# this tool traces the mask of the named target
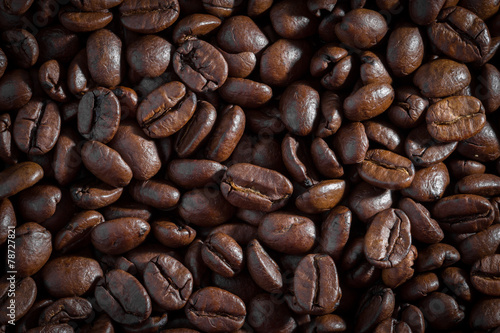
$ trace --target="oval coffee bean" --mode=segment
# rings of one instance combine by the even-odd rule
[[[0,188],[0,199],[7,198],[18,193],[23,190],[32,186],[42,179],[44,174],[42,167],[36,163],[27,161],[16,164],[0,172],[0,182],[2,185]]]
[[[220,190],[216,187],[206,187],[202,189],[198,188],[184,193],[180,200],[178,210],[181,217],[185,222],[204,227],[211,227],[216,226],[228,221],[235,214],[235,207],[225,200]]]
[[[233,238],[223,233],[212,233],[205,241],[202,246],[201,255],[203,262],[212,270],[218,274],[229,278],[238,274],[243,269],[243,250]]]
[[[245,108],[257,108],[267,103],[272,97],[272,89],[266,84],[242,78],[233,78],[229,77],[218,91],[223,99],[230,104],[236,104]]]
[[[29,102],[18,111],[14,125],[13,135],[16,143],[19,149],[24,152],[33,155],[40,155],[45,154],[53,148],[57,142],[61,127],[61,120],[58,107],[55,103],[49,100],[45,101],[36,99]]]
[[[134,200],[141,203],[152,206],[152,207],[163,210],[173,208],[178,202],[181,195],[179,190],[169,184],[166,180],[158,179],[152,179],[143,181],[133,180],[129,188],[129,192]]]
[[[120,19],[123,26],[130,30],[140,33],[147,34],[155,33],[166,29],[176,21],[179,15],[180,8],[178,0],[173,0],[161,1],[157,0],[149,1],[124,0],[120,6],[119,11],[121,15]]]
[[[239,106],[235,105],[228,105],[223,111],[206,147],[206,158],[220,162],[222,162],[228,159],[236,147],[244,132],[246,119],[245,114]]]
[[[95,180],[84,179],[74,184],[70,188],[70,193],[72,201],[79,207],[85,209],[98,209],[109,205],[117,201],[120,197],[123,191],[123,188],[116,188],[102,182]]]
[[[177,224],[169,221],[163,220],[155,221],[151,224],[151,228],[154,236],[159,242],[166,246],[170,248],[174,248],[183,247],[188,245],[195,239],[196,235],[196,230],[185,224],[181,223]]]
[[[99,224],[104,222],[104,217],[98,212],[89,210],[77,213],[73,216],[66,226],[58,232],[54,239],[54,249],[58,251],[65,252],[71,249],[75,249],[79,247],[83,247],[90,244],[91,229]]]
[[[143,274],[144,285],[152,299],[154,301],[164,309],[169,311],[181,309],[187,302],[191,294],[193,286],[193,279],[191,273],[182,263],[170,256],[163,254],[153,259],[147,264]]]
[[[143,77],[157,77],[164,73],[170,63],[170,59],[172,46],[167,40],[155,35],[146,35],[139,38],[127,47],[127,60],[130,67],[139,75]]]
[[[433,217],[437,220],[442,228],[446,231],[461,233],[469,233],[481,231],[485,229],[493,223],[494,215],[494,210],[489,200],[483,197],[477,195],[459,194],[457,195],[449,196],[439,200],[433,208],[432,213]]]
[[[119,218],[121,219],[110,220],[103,223],[99,224],[92,229],[91,236],[91,240],[94,247],[103,253],[115,255],[124,253],[140,245],[146,238],[150,231],[150,225],[144,220],[137,218]]]
[[[437,59],[423,65],[414,73],[413,82],[420,90],[423,96],[428,97],[447,97],[459,91],[469,85],[471,81],[471,75],[466,65],[447,59]]]
[[[61,298],[44,308],[39,317],[38,324],[42,326],[49,324],[58,324],[68,322],[74,320],[80,320],[87,319],[92,313],[92,304],[87,299],[79,297],[68,297],[64,298]]]
[[[78,106],[78,130],[81,135],[88,140],[94,140],[99,141],[105,144],[112,140],[118,129],[120,122],[121,108],[118,100],[111,90],[105,88],[99,87],[88,92],[83,96]]]
[[[372,330],[377,324],[385,319],[389,318],[394,310],[395,298],[393,291],[389,288],[386,288],[382,285],[375,285],[367,291],[361,300],[357,312],[356,317],[359,318],[355,327],[355,332],[371,332]]]
[[[86,53],[88,61],[88,69],[94,81],[99,85],[106,87],[118,86],[123,79],[122,58],[122,41],[112,31],[105,29],[101,29],[91,34],[87,41]]]
[[[20,69],[14,69],[16,70],[7,71],[0,79],[0,109],[3,111],[8,111],[21,108],[29,102],[33,94],[33,84],[28,72]]]
[[[103,277],[103,272],[97,261],[90,258],[74,256],[66,256],[53,259],[47,263],[41,271],[43,284],[49,293],[54,297],[59,298],[75,296],[81,296],[92,290],[99,279]]]
[[[168,177],[171,181],[180,186],[188,189],[197,188],[201,188],[210,184],[217,183],[223,176],[227,168],[227,167],[217,162],[209,160],[181,159],[176,159],[171,161],[167,168]]]
[[[197,99],[193,92],[186,90],[186,87],[181,82],[175,81],[164,84],[153,91],[142,101],[137,110],[137,121],[147,135],[152,138],[161,138],[170,136],[182,128],[188,122],[195,112]]]
[[[320,97],[318,92],[311,86],[303,82],[296,82],[287,87],[281,96],[279,108],[281,113],[281,119],[291,134],[302,136],[307,135],[312,132],[319,110],[320,104]]]
[[[115,269],[108,272],[103,279],[98,282],[95,291],[95,299],[100,308],[110,316],[115,321],[119,323],[128,325],[140,323],[149,317],[152,311],[152,307],[151,300],[146,290],[134,276],[120,269]]]
[[[476,262],[473,266],[471,271],[471,275],[470,279],[472,284],[477,290],[486,295],[491,296],[500,296],[500,254],[495,254],[484,257]]]
[[[479,132],[484,126],[486,121],[485,110],[480,101],[474,97],[468,96],[452,96],[444,99],[430,106],[426,115],[427,128],[431,136],[438,141],[445,142],[461,141],[470,138]]]
[[[5,279],[0,285],[0,301],[1,307],[9,310],[5,310],[0,313],[0,323],[4,326],[7,324],[11,323],[19,324],[21,318],[29,313],[30,308],[32,308],[36,300],[38,290],[35,281],[30,277],[26,277],[22,279],[15,280],[11,280],[9,275],[9,280]],[[15,293],[11,291],[15,289]]]
[[[239,163],[231,166],[227,169],[222,179],[220,186],[222,195],[233,205],[241,208],[269,212],[276,210],[284,206],[287,202],[293,191],[293,187],[290,181],[285,177],[276,171],[245,163]]]
[[[342,293],[339,284],[337,270],[334,262],[332,258],[325,254],[309,254],[301,260],[294,273],[293,290],[298,303],[308,313],[318,315],[330,313],[335,310],[339,303]]]
[[[361,178],[372,185],[393,190],[402,189],[410,186],[415,174],[414,166],[410,160],[393,152],[380,149],[372,149],[367,152],[363,161],[358,165],[357,169]]]
[[[405,212],[409,219],[410,220],[412,237],[417,240],[426,243],[439,243],[444,237],[443,231],[436,220],[432,219],[429,211],[421,204],[414,201],[410,198],[404,198],[399,201],[399,209]]]
[[[500,195],[500,177],[496,175],[492,174],[473,174],[464,177],[458,181],[455,187],[457,193],[461,193],[478,195],[487,197],[491,197]]]
[[[452,265],[460,260],[460,255],[458,251],[453,246],[443,243],[435,243],[437,244],[432,244],[427,247],[419,252],[419,255],[415,262],[415,268],[417,272],[430,271],[444,267]]]
[[[343,197],[346,185],[344,180],[335,179],[331,180],[326,180],[312,186],[296,198],[295,204],[298,209],[306,213],[315,214],[323,212],[331,209],[337,205]]]
[[[394,91],[391,85],[386,83],[372,83],[362,87],[344,100],[344,113],[347,119],[354,121],[362,121],[370,119],[386,111],[391,105],[394,99],[395,95]]]
[[[196,13],[187,16],[178,21],[172,33],[172,37],[173,41],[177,44],[181,44],[187,40],[194,37],[203,36],[208,34],[220,26],[221,20],[217,17],[212,15],[206,14]]]
[[[283,287],[283,281],[280,270],[278,265],[265,250],[257,239],[254,239],[248,243],[246,250],[246,261],[248,270],[252,278],[259,287],[270,293],[279,293]]]
[[[243,326],[246,316],[246,307],[242,300],[237,296],[225,290],[214,287],[206,287],[197,291],[191,296],[185,309],[186,315],[190,322],[198,328],[206,332],[234,331],[239,329]]]
[[[291,254],[302,254],[311,250],[314,245],[316,238],[316,228],[312,220],[308,218],[284,212],[276,212],[268,214],[262,219],[258,229],[259,240],[272,249],[282,253]]]
[[[52,252],[52,240],[51,233],[46,229],[37,223],[31,222],[27,222],[16,228],[15,233],[15,239],[16,259],[14,263],[17,275],[23,277],[32,275],[39,271],[45,264],[48,260]]]

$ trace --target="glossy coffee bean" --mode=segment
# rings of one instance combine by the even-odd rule
[[[143,2],[132,0],[125,0],[119,7],[119,11],[121,15],[120,21],[127,29],[141,33],[155,33],[164,30],[175,22],[179,15],[179,3],[177,0],[161,1],[151,1]]]
[[[123,218],[112,220],[99,224],[93,228],[91,234],[91,241],[95,248],[104,253],[111,254],[122,254],[136,247],[142,243],[150,232],[150,226],[146,221],[136,218]]]
[[[499,274],[499,265],[500,255],[496,254],[484,257],[476,262],[473,266],[471,272],[470,280],[475,289],[484,294],[490,296],[500,296],[499,283],[497,278]]]
[[[17,275],[23,277],[32,275],[39,271],[45,264],[48,260],[52,252],[52,237],[49,231],[37,223],[31,222],[27,222],[22,225],[17,227],[15,231],[15,240],[16,256],[14,264]]]
[[[240,272],[243,267],[243,263],[244,257],[242,249],[234,239],[228,235],[223,233],[213,233],[204,242],[201,251],[201,256],[204,263],[213,271],[225,277],[232,277]]]
[[[87,42],[87,49],[88,69],[94,81],[99,85],[106,87],[118,86],[122,80],[122,46],[122,42],[112,31],[105,29],[101,29],[91,34]]]
[[[283,287],[283,281],[279,266],[272,258],[257,239],[253,239],[248,245],[246,249],[246,262],[249,273],[256,284],[269,293],[279,293]]]

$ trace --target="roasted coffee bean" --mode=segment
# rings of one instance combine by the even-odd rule
[[[420,302],[419,307],[422,311],[431,328],[439,330],[445,330],[453,328],[456,324],[461,322],[464,318],[465,314],[454,298],[446,294],[438,292],[434,292]],[[435,310],[439,308],[439,312]]]
[[[92,229],[91,236],[92,244],[101,252],[114,255],[124,253],[136,247],[142,243],[150,232],[150,225],[144,220],[137,218],[119,218],[121,219],[110,220],[103,223],[99,224]]]
[[[364,121],[373,118],[387,110],[393,102],[395,96],[394,91],[391,85],[386,83],[372,83],[362,87],[358,90],[354,92],[344,100],[344,113],[346,118],[352,121]]]
[[[336,150],[341,160],[345,164],[352,164],[361,163],[365,157],[369,147],[369,143],[363,123],[359,122],[354,122],[343,125],[337,132],[334,137],[334,141],[333,142],[336,147]]]
[[[420,202],[426,202],[439,200],[444,194],[450,182],[447,166],[443,163],[437,163],[429,167],[421,169],[416,172],[411,185],[401,191],[402,194]]]
[[[495,224],[484,230],[468,237],[461,242],[458,247],[461,256],[461,260],[466,264],[471,265],[478,260],[484,257],[495,253],[496,249],[500,246],[500,224]]]
[[[429,211],[421,204],[416,202],[409,198],[405,198],[399,201],[399,208],[404,211],[410,220],[412,237],[419,241],[426,243],[439,243],[444,237],[444,233],[437,221],[432,218]]]
[[[228,68],[227,63],[221,53],[214,47],[210,44],[202,40],[188,40],[175,50],[173,58],[173,67],[176,73],[189,88],[198,93],[214,91],[224,84],[228,75]]]
[[[0,108],[3,111],[8,111],[21,108],[29,102],[33,94],[33,83],[27,71],[19,69],[8,71],[0,78]]]
[[[74,7],[70,6],[65,6],[60,10],[59,15],[59,20],[64,27],[71,31],[78,32],[86,32],[98,30],[103,28],[111,22],[113,18],[113,14],[109,10],[89,11],[82,11]]]
[[[54,239],[54,248],[55,250],[64,252],[73,249],[81,248],[90,244],[90,239],[92,228],[99,224],[104,222],[104,218],[98,211],[82,211],[82,212],[75,214],[66,226],[58,232]]]
[[[494,217],[494,210],[492,204],[485,198],[477,195],[459,194],[443,198],[438,201],[432,210],[432,214],[437,220],[442,228],[447,231],[462,233],[468,233],[482,231],[492,224]]]
[[[500,288],[498,276],[500,275],[500,254],[495,254],[484,257],[475,262],[473,266],[471,271],[471,275],[470,279],[473,286],[480,292],[486,295],[491,296],[500,296]]]
[[[412,302],[423,298],[427,296],[431,293],[439,289],[440,284],[438,277],[435,273],[429,272],[415,275],[407,282],[400,287],[399,290],[401,294],[401,299]]]
[[[462,7],[448,7],[440,12],[436,22],[432,23],[428,28],[428,34],[430,39],[433,43],[440,51],[456,60],[464,62],[469,62],[478,61],[488,53],[490,45],[491,39],[488,28],[484,22],[472,12]]]
[[[470,84],[471,80],[471,75],[466,65],[447,59],[437,59],[423,65],[416,71],[412,82],[417,86],[425,97],[444,97],[449,96],[461,90]]]
[[[258,231],[259,240],[272,249],[282,253],[291,254],[300,254],[305,253],[313,247],[316,239],[316,228],[312,220],[306,217],[283,212],[275,212],[267,215],[263,218],[259,226]]]
[[[0,216],[0,226],[2,227],[0,231],[0,245],[6,242],[9,234],[9,230],[16,227],[17,223],[16,215],[15,214],[13,205],[9,199],[2,199],[0,202],[0,212],[3,212]]]
[[[81,296],[88,293],[95,285],[98,280],[104,276],[101,268],[96,260],[84,257],[70,256],[51,259],[41,271],[43,284],[49,293],[54,297],[61,298],[75,296]]]
[[[500,177],[496,175],[492,174],[473,174],[464,177],[459,181],[457,183],[455,187],[457,193],[462,193],[478,195],[488,197],[498,196],[500,193]]]
[[[56,324],[65,323],[73,320],[86,319],[92,314],[92,305],[88,300],[78,297],[68,297],[66,298],[61,298],[48,306],[41,313],[38,323],[39,325]]]
[[[154,221],[151,225],[152,232],[157,240],[164,245],[171,248],[176,248],[186,246],[190,244],[196,236],[196,230],[187,225],[183,224],[176,224],[172,222],[168,221]]]
[[[19,67],[27,69],[32,66],[37,62],[39,54],[39,49],[37,41],[31,33],[23,29],[12,29],[3,32],[1,36],[3,43],[3,50],[11,60],[15,64]]]
[[[227,102],[231,104],[236,104],[246,108],[257,108],[267,103],[272,97],[272,89],[268,85],[247,79],[241,78],[228,78],[222,86],[220,87],[219,92],[222,98]],[[312,107],[315,108],[314,104]]]
[[[220,187],[224,198],[234,205],[241,208],[265,211],[270,212],[278,209],[284,206],[287,202],[293,190],[291,182],[285,177],[276,171],[259,167],[251,164],[243,163],[239,163],[231,166],[227,169],[222,179]]]
[[[86,93],[82,98],[78,107],[78,130],[82,136],[88,140],[94,140],[99,141],[105,144],[112,140],[118,129],[120,122],[121,109],[117,97],[108,89],[100,87]]]
[[[23,152],[34,155],[40,155],[45,154],[55,146],[61,129],[61,120],[58,107],[55,103],[49,100],[44,101],[40,100],[32,100],[18,111],[14,125],[13,136],[18,148]]]
[[[411,244],[410,222],[407,216],[402,210],[394,209],[387,209],[375,215],[369,227],[365,236],[365,255],[370,263],[379,268],[393,267],[399,264],[408,254]]]
[[[309,313],[318,315],[330,313],[336,309],[340,300],[342,293],[339,284],[337,272],[335,264],[332,258],[325,254],[309,254],[301,260],[294,273],[293,290],[298,303],[301,307]]]
[[[319,178],[310,160],[303,140],[299,138],[294,137],[289,134],[287,134],[283,140],[281,146],[283,162],[286,168],[294,180],[307,187],[317,183]]]
[[[393,202],[391,190],[379,188],[365,182],[360,182],[355,188],[351,190],[348,200],[348,206],[362,222],[367,222],[378,213],[386,209],[390,208]]]
[[[339,162],[333,150],[329,146],[325,140],[320,137],[315,138],[311,145],[311,157],[314,163],[314,165],[322,175],[328,178],[338,178],[344,175],[344,170],[342,166]]]
[[[216,233],[222,233],[227,235],[233,238],[239,245],[244,246],[248,244],[249,242],[257,237],[257,227],[247,224],[239,222],[234,222],[230,223],[226,223],[219,225],[215,227],[210,231],[209,235]]]
[[[18,162],[18,158],[19,152],[12,137],[13,133],[12,123],[11,116],[7,113],[3,113],[5,114],[0,115],[0,159],[4,161],[4,163],[9,164],[14,164]]]
[[[390,288],[385,288],[381,285],[378,285],[371,288],[367,291],[361,300],[356,316],[359,320],[356,325],[355,330],[359,332],[369,332],[380,322],[390,317],[394,309],[395,299],[393,292]]]
[[[177,44],[181,44],[187,40],[193,38],[200,37],[208,34],[220,26],[221,20],[215,16],[207,14],[197,14],[199,13],[189,15],[178,21],[172,33],[172,37],[173,41]]]
[[[498,328],[500,324],[499,312],[500,308],[500,302],[498,298],[494,298],[490,299],[486,299],[478,301],[473,307],[469,318],[470,326],[475,329],[485,330]]]
[[[143,181],[133,180],[129,188],[129,192],[134,200],[141,203],[146,204],[158,209],[169,209],[175,206],[179,202],[181,194],[178,189],[170,185],[167,181],[159,179],[152,179]]]
[[[186,315],[190,322],[200,329],[207,332],[230,331],[237,330],[242,327],[247,313],[246,308],[242,300],[234,294],[219,288],[213,287],[206,287],[195,292],[190,298],[185,308]]]
[[[416,166],[427,167],[445,160],[457,148],[458,142],[441,143],[437,141],[430,135],[425,126],[422,125],[412,130],[406,138],[405,149],[406,154]]]
[[[343,197],[346,185],[344,180],[326,180],[312,186],[296,198],[295,204],[298,209],[306,213],[315,214],[330,210],[338,204]]]
[[[137,121],[147,135],[152,138],[161,138],[169,136],[176,132],[188,122],[195,112],[197,99],[195,94],[187,89],[181,82],[175,81],[164,84],[152,92],[142,101],[137,110]]]
[[[269,293],[279,293],[283,287],[283,281],[279,266],[270,256],[262,246],[258,240],[256,239],[250,241],[246,249],[246,262],[249,273],[256,284]]]
[[[134,0],[124,0],[119,8],[121,23],[128,29],[140,33],[155,33],[166,29],[176,21],[179,15],[179,3],[177,0],[159,1],[156,0],[143,2]]]
[[[42,167],[38,164],[33,162],[21,162],[10,167],[0,172],[0,181],[3,185],[0,191],[0,199],[7,198],[20,192],[32,186],[42,179],[44,174]]]
[[[198,226],[209,227],[216,226],[228,221],[235,214],[235,207],[225,200],[223,195],[217,187],[205,187],[192,190],[184,193],[179,201],[178,210],[180,216],[187,222]]]
[[[456,96],[446,98],[430,106],[426,115],[427,128],[431,136],[435,139],[442,142],[449,142],[465,140],[477,134],[484,126],[486,119],[484,108],[479,100],[474,97],[468,96]]]
[[[383,269],[381,275],[383,281],[385,285],[392,288],[396,288],[410,279],[414,274],[414,270],[412,267],[416,258],[418,257],[418,252],[415,246],[412,245],[406,257],[397,265],[393,267]]]
[[[72,201],[79,207],[85,209],[97,209],[102,208],[115,202],[119,199],[123,191],[123,187],[116,188],[105,183],[95,180],[83,179],[83,180],[73,184],[70,188],[70,193]]]
[[[193,284],[193,279],[191,274],[188,269],[177,260],[167,255],[161,255],[149,261],[144,271],[144,285],[152,299],[165,310],[174,310],[181,309],[186,303],[191,295]]]
[[[18,207],[21,212],[21,215],[24,220],[41,223],[53,216],[56,210],[56,206],[61,202],[62,195],[61,191],[58,187],[50,185],[36,185],[19,193],[18,198],[19,200]]]
[[[217,162],[209,160],[180,159],[176,159],[169,163],[167,172],[169,180],[182,187],[190,189],[195,188],[200,188],[218,182],[223,176],[227,168],[227,167]]]
[[[450,266],[460,260],[460,255],[457,249],[450,245],[443,243],[437,243],[430,245],[424,249],[420,250],[419,255],[415,263],[415,268],[417,272],[429,271],[444,267]]]
[[[446,267],[442,272],[440,276],[446,286],[457,296],[466,301],[471,301],[472,297],[473,291],[469,277],[469,272],[461,268],[457,267]]]
[[[419,31],[418,27],[410,23],[406,22],[397,26],[392,32],[389,38],[387,48],[387,63],[393,74],[400,77],[403,77],[411,74],[420,67],[423,60],[424,54],[423,39]]]
[[[65,72],[57,60],[50,60],[41,65],[38,74],[38,79],[42,88],[49,97],[56,101],[61,102],[66,102],[70,101],[70,96],[68,88],[66,83]]]
[[[296,329],[298,325],[286,303],[277,303],[271,295],[263,293],[257,295],[250,300],[248,307],[247,320],[248,324],[257,331],[275,330],[285,332],[290,332]]]
[[[17,275],[23,277],[32,275],[39,271],[45,264],[48,260],[52,252],[52,237],[49,231],[37,223],[32,222],[28,222],[18,226],[15,230],[15,240],[14,238],[16,252],[16,256],[14,264]]]
[[[470,175],[477,174],[484,174],[486,170],[486,166],[479,162],[471,160],[452,160],[448,163],[448,167],[452,176],[453,176],[457,179],[460,179]]]
[[[415,170],[411,161],[404,157],[387,150],[377,149],[372,149],[367,152],[363,160],[358,166],[358,171],[361,178],[372,185],[393,190],[409,187],[415,175]]]
[[[0,315],[0,323],[3,325],[10,323],[11,324],[15,322],[18,323],[20,318],[26,315],[35,302],[38,291],[35,281],[31,277],[27,277],[16,280],[14,275],[10,275],[8,279],[6,279],[0,283],[0,304],[5,310]],[[15,303],[15,307],[11,306]]]
[[[129,66],[139,75],[143,77],[158,77],[166,70],[169,64],[172,50],[172,45],[164,39],[155,35],[147,35],[137,39],[133,43],[128,46],[126,55]]]
[[[244,132],[246,116],[241,107],[234,105],[230,105],[225,107],[207,144],[206,149],[206,158],[219,162],[222,162],[228,159],[236,147]]]
[[[335,33],[340,40],[342,42],[352,48],[361,49],[368,49],[378,44],[388,31],[387,23],[381,14],[372,10],[361,8],[349,11],[335,27]]]
[[[105,29],[101,29],[91,34],[88,39],[87,44],[86,53],[88,61],[88,69],[94,81],[99,85],[106,87],[118,86],[122,80],[123,71],[122,66],[122,42],[112,31]]]
[[[465,157],[481,162],[490,162],[500,157],[500,141],[496,129],[491,126],[487,121],[482,130],[474,136],[459,143],[457,147],[458,152]]]
[[[223,233],[214,233],[207,238],[203,244],[201,251],[201,256],[204,263],[215,272],[225,277],[232,277],[240,272],[243,267],[243,261],[244,257],[242,249],[233,238]]]
[[[280,105],[281,119],[290,133],[301,136],[305,136],[312,132],[316,120],[320,105],[320,97],[318,92],[308,84],[299,82],[288,86],[280,98]]]
[[[159,171],[161,164],[159,153],[154,141],[148,138],[136,123],[132,121],[122,121],[113,139],[109,144],[110,147],[118,152],[123,159],[131,168],[134,178],[140,180],[146,180],[151,178]]]
[[[152,307],[151,300],[146,290],[134,276],[122,270],[116,269],[108,272],[103,279],[98,282],[95,291],[95,297],[98,305],[115,321],[122,324],[136,324],[141,322],[148,318],[152,311]]]

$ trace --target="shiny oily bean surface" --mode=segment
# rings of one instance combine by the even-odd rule
[[[107,221],[98,225],[92,230],[91,237],[92,244],[99,250],[104,253],[111,254],[122,254],[136,247],[144,241],[150,231],[150,225],[144,220],[136,218],[122,218],[118,219]]]

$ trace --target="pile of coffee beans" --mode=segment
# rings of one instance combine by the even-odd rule
[[[413,332],[500,332],[500,55],[500,0],[0,0],[0,332],[122,332],[126,333],[261,332]]]

